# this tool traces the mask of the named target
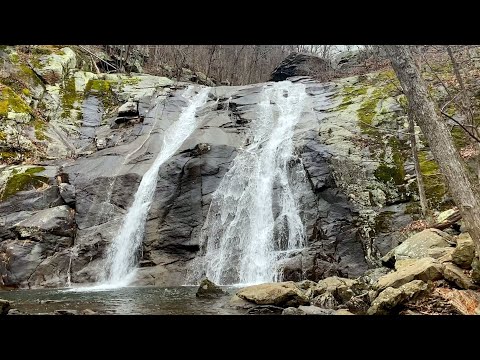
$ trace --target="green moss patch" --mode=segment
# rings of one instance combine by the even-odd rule
[[[39,119],[36,119],[33,123],[34,126],[35,136],[38,140],[45,140],[46,138],[45,134],[44,133],[46,125],[47,124],[43,121]]]
[[[65,79],[60,88],[61,101],[62,105],[62,111],[61,118],[69,118],[71,114],[71,110],[73,109],[76,102],[81,102],[83,98],[82,94],[76,92],[75,81],[74,77],[70,76]]]
[[[84,96],[93,95],[98,97],[101,101],[103,105],[105,110],[111,108],[117,104],[117,101],[111,87],[116,84],[106,80],[97,79],[95,80],[90,80],[87,84],[85,90]]]
[[[47,177],[40,176],[34,175],[44,170],[44,167],[34,167],[28,169],[22,173],[15,173],[8,179],[6,184],[0,197],[0,200],[4,200],[18,192],[21,191],[39,188],[49,181]]]
[[[454,143],[457,149],[460,149],[464,147],[468,144],[467,138],[468,136],[463,129],[462,129],[458,126],[454,126],[451,131],[451,135],[454,141]]]
[[[8,112],[11,111],[18,113],[25,113],[32,114],[32,110],[29,105],[10,88],[4,86],[0,93],[0,116],[7,116]]]
[[[425,187],[425,191],[427,199],[429,202],[431,207],[437,207],[443,203],[444,197],[447,192],[447,188],[444,182],[443,175],[439,172],[439,167],[435,160],[427,160],[427,153],[423,151],[418,152],[420,167]]]
[[[367,87],[359,86],[361,87],[349,86],[345,86],[341,94],[342,98],[342,103],[338,106],[336,110],[340,111],[345,110],[348,106],[352,104],[352,100],[367,93]]]

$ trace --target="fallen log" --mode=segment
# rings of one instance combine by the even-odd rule
[[[430,228],[435,228],[441,230],[445,229],[451,226],[457,222],[462,218],[460,211],[457,210],[443,221],[438,223],[436,223],[430,226]]]

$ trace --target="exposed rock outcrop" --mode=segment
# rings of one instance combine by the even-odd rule
[[[0,167],[0,285],[18,287],[64,286],[69,272],[73,283],[95,282],[104,261],[106,248],[117,232],[141,180],[163,145],[165,129],[177,120],[187,101],[182,95],[186,85],[167,78],[144,74],[96,74],[82,67],[82,52],[75,48],[35,46],[29,54],[19,54],[12,46],[1,52],[2,60],[10,64],[9,77],[22,77],[28,92],[7,83],[1,92],[7,121],[0,123],[0,138],[10,150],[1,152],[2,160],[10,166]],[[414,219],[416,194],[407,137],[385,135],[405,127],[405,115],[397,100],[399,95],[384,72],[322,84],[305,77],[290,78],[304,83],[308,97],[293,136],[295,155],[290,161],[303,172],[308,181],[299,202],[306,233],[307,247],[299,252],[292,252],[282,265],[283,280],[300,281],[306,278],[315,281],[330,277],[355,278],[363,275],[365,271],[380,264],[380,258],[405,239],[404,228]],[[210,99],[197,114],[198,129],[160,169],[154,198],[148,217],[136,285],[183,285],[193,259],[199,254],[199,237],[214,192],[236,156],[249,142],[250,123],[258,116],[265,83],[243,86],[219,86],[212,89]],[[427,179],[427,194],[433,205],[445,202],[445,190],[438,181],[435,165],[424,145],[419,143]],[[299,54],[279,72],[285,76],[296,74],[306,65]],[[336,287],[331,293],[335,301],[347,301],[351,293]],[[139,119],[112,126],[117,118],[125,115]],[[42,166],[11,165],[27,159]],[[326,294],[319,302],[336,306]],[[319,67],[326,65],[314,59]]]
[[[290,77],[299,76],[309,76],[311,77],[319,75],[330,69],[330,64],[322,58],[311,54],[297,53],[292,53],[279,64],[274,70],[271,75],[271,81],[283,81]]]

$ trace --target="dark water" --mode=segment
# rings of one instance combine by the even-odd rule
[[[80,313],[87,309],[94,311],[99,314],[133,314],[198,315],[241,314],[227,305],[231,295],[225,296],[219,299],[200,299],[195,296],[197,287],[170,287],[166,288],[156,287],[126,287],[120,289],[96,291],[65,291],[65,289],[47,289],[0,291],[0,298],[11,301],[11,308],[16,309],[23,314],[52,314],[57,310],[74,310]],[[224,288],[229,294],[235,294],[235,288]]]

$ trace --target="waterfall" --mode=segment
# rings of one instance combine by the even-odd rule
[[[200,251],[204,253],[197,263],[196,275],[205,275],[214,282],[221,285],[259,283],[279,280],[279,264],[293,251],[300,251],[305,245],[305,231],[298,204],[301,191],[296,191],[296,185],[306,180],[301,162],[294,154],[293,140],[294,128],[301,115],[306,97],[305,85],[284,81],[264,88],[257,118],[252,121],[250,138],[251,142],[235,159],[231,168],[223,178],[218,188],[214,193],[200,239]]]
[[[136,192],[133,203],[128,210],[122,225],[107,251],[107,255],[105,267],[104,285],[115,287],[125,286],[132,281],[135,272],[137,252],[142,243],[146,219],[155,192],[159,167],[172,156],[192,133],[198,124],[195,119],[197,108],[205,104],[208,98],[210,88],[202,88],[197,95],[193,96],[193,87],[190,86],[182,95],[188,99],[189,104],[182,112],[178,120],[171,125],[165,132],[162,148],[151,166],[144,175]]]

